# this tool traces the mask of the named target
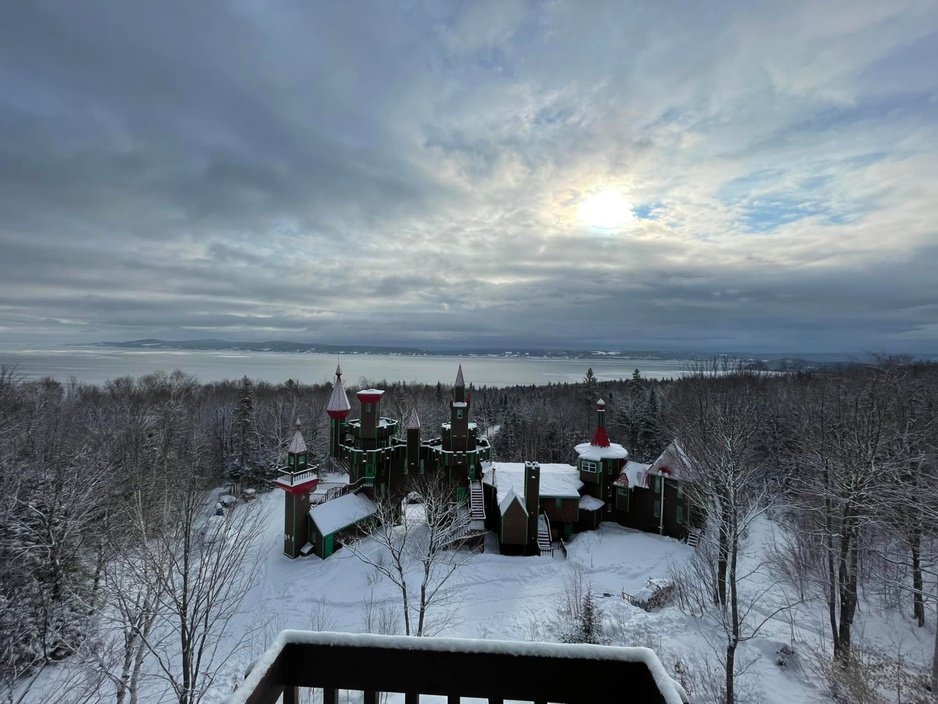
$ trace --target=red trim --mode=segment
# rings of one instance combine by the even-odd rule
[[[594,435],[591,442],[591,446],[604,447],[610,447],[610,442],[604,426],[598,426],[595,431]]]
[[[345,410],[327,410],[327,414],[330,418],[337,419],[342,419],[347,417],[350,413],[351,409],[347,409]]]
[[[318,477],[302,484],[292,486],[288,486],[275,482],[276,486],[282,489],[287,493],[295,495],[309,492],[315,489],[319,482]]]

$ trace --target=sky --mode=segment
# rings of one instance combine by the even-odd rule
[[[201,0],[36,2],[0,5],[0,340],[12,344],[48,345],[157,337],[168,339],[290,340],[344,344],[404,344],[427,348],[525,346],[581,349],[937,352],[938,348],[938,3],[928,0],[556,2],[282,2]]]

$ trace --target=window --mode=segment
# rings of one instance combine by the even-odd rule
[[[654,489],[655,493],[661,493],[661,477],[656,475],[655,480],[655,487]]]
[[[292,453],[288,455],[288,465],[292,468],[295,464],[295,457]]]
[[[371,412],[371,405],[370,403],[366,403],[365,408],[365,412]]]
[[[463,410],[461,409],[457,409],[457,413],[456,415],[457,419],[462,419],[463,417]]]
[[[677,498],[679,499],[683,499],[684,497],[684,493],[683,489],[680,485],[677,490]]]
[[[683,523],[683,507],[681,506],[677,506],[676,511],[676,521],[679,525]]]
[[[597,471],[597,463],[594,461],[583,460],[581,463],[581,471],[596,473]]]
[[[654,503],[654,517],[656,518],[660,518],[661,514],[661,503],[658,499]]]
[[[298,456],[298,464],[301,465],[305,465],[306,463],[306,455],[307,454],[303,453]]]
[[[557,509],[561,509],[562,507],[562,502],[563,502],[562,498],[556,498],[555,501],[555,508]]]

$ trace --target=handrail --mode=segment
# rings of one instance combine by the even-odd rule
[[[535,702],[584,703],[634,703],[682,704],[681,690],[651,649],[577,644],[535,643],[294,631],[284,631],[264,654],[257,659],[242,686],[229,697],[229,704],[274,704],[282,694],[284,704],[296,704],[299,700],[299,687],[322,688],[324,704],[337,704],[339,690],[363,691],[367,702],[377,701],[378,692],[403,692],[407,703],[419,701],[420,694],[447,696],[451,703],[462,697],[478,697],[491,701],[518,700]]]

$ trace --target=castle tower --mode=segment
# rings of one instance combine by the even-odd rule
[[[462,368],[460,363],[453,389],[453,397],[450,404],[451,412],[450,428],[451,436],[451,450],[455,452],[464,452],[468,451],[470,395],[466,391]]]
[[[346,420],[351,408],[343,383],[341,367],[337,365],[335,381],[330,399],[327,405],[327,414],[330,418],[330,456],[337,459],[342,459],[341,447],[346,431]]]
[[[421,427],[420,420],[418,416],[416,408],[413,408],[406,430],[406,469],[407,473],[416,473],[420,471],[420,451],[421,439],[420,441]]]
[[[356,394],[361,404],[360,426],[361,448],[367,450],[373,450],[377,448],[379,435],[378,428],[381,419],[380,414],[380,403],[385,391],[377,389],[363,389]]]
[[[308,463],[308,452],[301,430],[301,421],[297,419],[294,435],[288,448],[287,465],[279,469],[275,484],[285,491],[285,511],[284,554],[291,558],[295,558],[299,556],[303,547],[308,541],[308,515],[310,507],[310,492],[314,490],[319,480],[318,475]]]
[[[539,506],[540,496],[539,492],[540,478],[540,467],[538,462],[527,461],[525,465],[524,490],[524,503],[528,514],[527,523],[527,539],[528,545],[536,543],[538,534],[538,523],[540,510]]]

